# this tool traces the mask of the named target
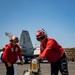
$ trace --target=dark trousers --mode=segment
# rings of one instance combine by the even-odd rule
[[[14,69],[13,65],[10,67],[8,67],[7,63],[5,63],[6,69],[6,75],[14,75]]]
[[[54,63],[51,63],[51,75],[58,75],[59,70],[60,71],[62,75],[69,75],[68,70],[68,65],[67,61],[66,54],[64,53],[61,59]]]

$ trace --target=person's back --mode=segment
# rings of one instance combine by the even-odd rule
[[[59,60],[62,56],[65,51],[57,42],[55,42],[57,41],[52,38],[47,37],[45,42],[42,44],[41,42],[40,47],[41,52],[40,55],[42,58],[46,58],[49,62],[55,62]],[[42,47],[43,47],[43,48],[42,49]],[[44,51],[43,52],[43,50],[44,50]]]

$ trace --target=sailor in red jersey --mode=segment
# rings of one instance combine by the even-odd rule
[[[22,65],[23,63],[22,56],[20,48],[18,44],[17,44],[19,40],[18,41],[18,37],[15,36],[11,37],[10,42],[10,43],[5,46],[4,54],[3,54],[2,58],[5,64],[6,68],[6,75],[14,75],[14,69],[13,64],[15,64],[18,59],[19,56],[20,60]]]
[[[37,57],[38,60],[46,58],[48,61],[49,62],[51,63],[51,75],[58,75],[59,69],[61,73],[63,75],[69,75],[68,70],[68,65],[67,67],[68,63],[67,65],[67,60],[66,56],[65,51],[62,47],[55,39],[51,38],[48,37],[44,30],[38,30],[36,34],[36,38],[40,43],[40,52],[39,57]]]

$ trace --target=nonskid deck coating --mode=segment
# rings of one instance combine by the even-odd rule
[[[50,64],[48,63],[42,63],[40,64],[41,68],[41,71],[42,75],[50,75]],[[70,75],[75,75],[75,60],[74,62],[70,61],[68,62],[69,74]],[[24,70],[26,70],[30,69],[30,64],[25,64],[23,65],[18,65],[18,75],[21,75],[22,74]],[[6,69],[5,70],[5,65],[4,64],[0,62],[0,75],[5,75]],[[60,71],[58,75],[62,75],[60,73]]]

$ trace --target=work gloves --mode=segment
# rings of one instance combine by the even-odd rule
[[[11,67],[12,65],[13,64],[9,62],[7,63],[8,67]]]
[[[39,57],[35,58],[39,61],[41,61],[41,58]]]
[[[9,62],[7,63],[8,67],[11,67],[13,64]],[[25,64],[24,63],[24,61],[20,61],[21,65]]]
[[[25,64],[24,63],[24,61],[20,61],[21,65]]]

